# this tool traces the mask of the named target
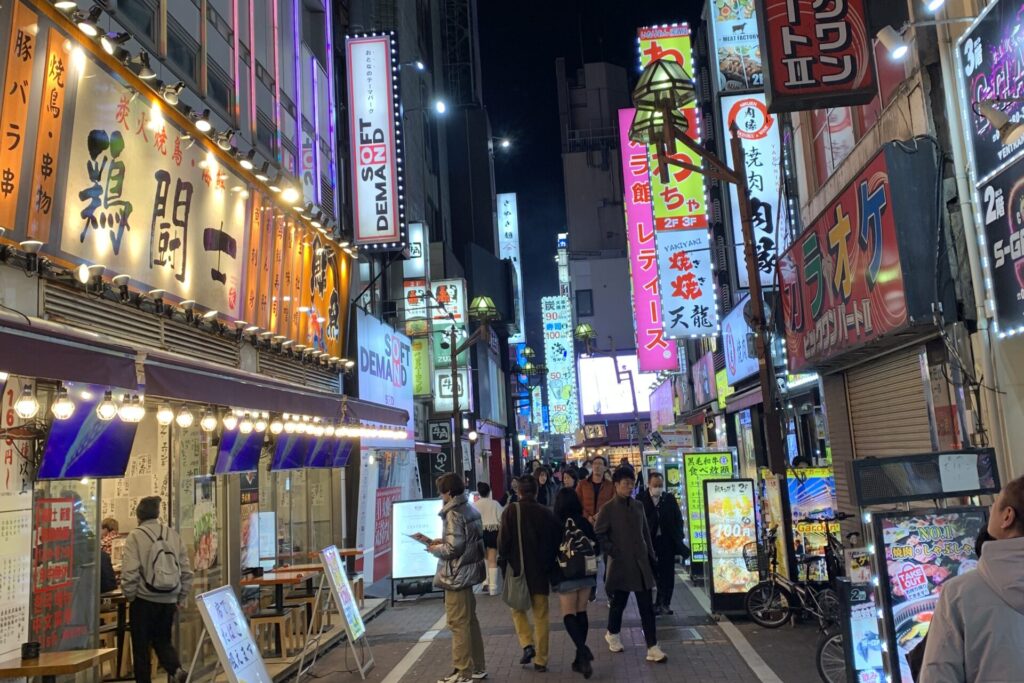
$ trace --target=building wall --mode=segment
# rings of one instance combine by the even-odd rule
[[[595,346],[601,349],[608,349],[610,334],[613,350],[635,349],[635,333],[631,305],[631,293],[629,287],[628,259],[623,255],[616,254],[584,259],[572,259],[569,264],[573,307],[577,323],[589,322],[597,334]],[[593,316],[581,316],[579,290],[591,291],[593,304]]]

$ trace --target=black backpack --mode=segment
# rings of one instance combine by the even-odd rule
[[[581,579],[590,576],[597,576],[597,558],[595,544],[577,525],[573,519],[569,518],[565,523],[562,540],[557,553],[556,558],[563,580]]]

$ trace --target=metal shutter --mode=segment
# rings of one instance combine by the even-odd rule
[[[847,371],[847,398],[853,438],[854,454],[856,458],[894,456],[933,451],[933,444],[930,411],[926,396],[924,348],[916,345],[871,361]]]
[[[851,435],[849,411],[847,406],[846,379],[843,373],[822,377],[823,399],[834,473],[837,503],[841,511],[852,513],[857,509],[855,486],[852,479],[853,448]]]

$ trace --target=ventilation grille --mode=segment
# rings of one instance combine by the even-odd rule
[[[292,359],[260,351],[259,356],[259,370],[262,374],[295,384],[335,394],[340,393],[339,373],[321,367],[304,364]]]
[[[181,355],[238,368],[239,358],[237,342],[225,340],[175,321],[164,321],[164,327],[165,349]]]

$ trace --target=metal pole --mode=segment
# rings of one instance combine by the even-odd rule
[[[455,462],[455,471],[459,476],[464,478],[465,474],[461,449],[461,421],[459,413],[459,393],[457,358],[459,351],[457,344],[456,325],[453,324],[449,329],[450,335],[451,367],[453,414],[452,443],[452,456]]]
[[[772,471],[785,477],[788,463],[783,445],[783,438],[777,403],[777,387],[771,350],[771,345],[755,251],[751,207],[747,182],[742,141],[738,135],[738,129],[734,123],[731,127],[731,143],[732,157],[738,182],[737,186],[745,256],[748,272],[752,320],[755,333],[764,410],[768,461]]]

